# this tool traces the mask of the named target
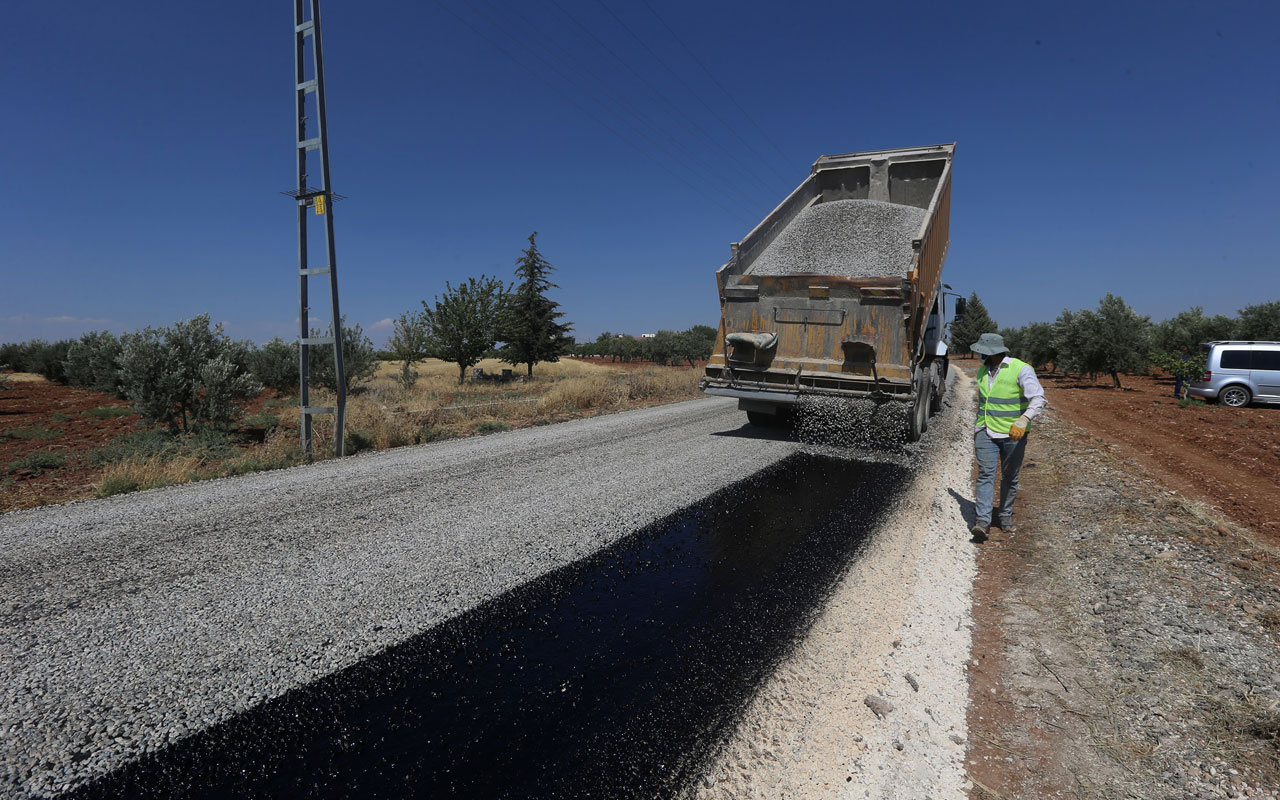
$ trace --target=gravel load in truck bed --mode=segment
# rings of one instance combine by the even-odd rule
[[[745,272],[752,275],[818,274],[851,277],[882,277],[905,276],[909,270],[912,256],[912,240],[917,234],[926,215],[925,210],[911,206],[868,200],[839,200],[820,203],[801,212],[777,237]]]

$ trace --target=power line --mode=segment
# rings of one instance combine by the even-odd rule
[[[759,206],[756,198],[733,185],[733,178],[750,173],[746,171],[720,173],[722,169],[687,147],[647,114],[635,106],[597,75],[598,70],[570,69],[572,76],[566,74],[557,67],[553,67],[558,74],[596,105],[621,117],[614,104],[640,124],[632,130],[657,150],[664,153],[706,183],[735,194],[750,210]],[[506,13],[512,16],[512,22],[521,34],[531,31],[548,50],[552,60],[549,64],[570,62],[573,57],[568,49],[560,45],[534,22],[513,9],[506,9]],[[603,99],[577,79],[584,74],[595,76],[605,92]],[[473,4],[473,8],[495,27],[514,39],[518,37],[497,24],[496,18]],[[676,147],[683,151],[684,155],[666,147],[649,134],[647,127],[664,136]],[[770,187],[760,184],[767,193]]]
[[[747,111],[696,55],[694,51],[688,47],[665,20],[653,7],[648,0],[640,0],[644,5],[699,66],[711,81],[725,94],[738,110],[752,125],[756,130],[773,148],[783,160],[783,164],[787,163],[787,157],[776,143],[761,127]]]
[[[755,150],[741,135],[735,126],[726,121],[691,85],[658,54],[623,20],[602,0],[596,2],[611,16],[691,94],[698,100],[700,104],[734,135],[740,142],[749,149]],[[770,163],[766,161],[770,168],[783,180],[788,179]]]
[[[552,5],[564,16],[584,32],[603,50],[635,77],[650,94],[668,107],[687,122],[691,129],[699,133],[730,159],[737,160],[734,155],[725,148],[721,141],[669,99],[666,94],[654,86],[652,82],[643,76],[626,60],[585,25],[576,17],[561,6],[557,0],[551,0]],[[745,167],[738,170],[738,174],[749,176],[755,181],[756,185],[770,195],[774,190],[761,180],[755,171]]]
[[[449,8],[440,0],[434,0],[435,4],[477,36],[488,43],[525,71],[533,73],[538,72],[516,56],[507,48],[475,27],[472,23]],[[585,116],[591,119],[611,134],[643,156],[649,157],[641,148],[606,122],[593,114],[566,91],[551,81],[540,75],[541,79],[562,95],[565,99]],[[736,212],[730,209],[716,196],[709,193],[703,188],[696,185],[661,161],[657,160],[659,166],[689,188],[708,199],[736,221],[742,216],[741,212]]]

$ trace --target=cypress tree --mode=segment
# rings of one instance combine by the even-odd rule
[[[993,333],[997,331],[998,326],[974,291],[967,301],[964,314],[951,323],[951,332],[950,349],[961,355],[971,353],[970,347],[984,333]]]
[[[555,362],[571,343],[570,332],[573,325],[559,321],[564,315],[558,310],[559,304],[546,296],[547,290],[559,287],[550,281],[549,275],[555,269],[539,252],[536,245],[537,231],[529,235],[529,246],[516,261],[517,284],[504,314],[501,339],[504,343],[498,355],[505,363],[527,365],[528,374],[531,378],[534,365],[542,361]]]

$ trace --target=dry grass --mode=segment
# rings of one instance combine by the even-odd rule
[[[152,455],[134,455],[106,464],[95,486],[95,496],[100,497],[212,478],[277,469],[303,463],[296,431],[276,430],[269,435],[263,443],[245,448],[230,458],[211,459],[189,454],[160,453]]]
[[[182,483],[198,478],[202,462],[194,456],[175,456],[162,454],[146,457],[136,456],[109,464],[104,468],[95,488],[96,497],[106,497],[118,494]]]
[[[517,379],[507,382],[471,381],[458,385],[456,364],[430,359],[415,365],[420,377],[412,388],[406,390],[397,380],[401,364],[390,362],[381,364],[376,376],[348,398],[346,451],[380,450],[443,439],[480,435],[700,397],[697,384],[702,370],[670,368],[646,364],[623,370],[607,366],[571,360],[537,366],[530,380],[516,370]],[[265,407],[272,413],[278,410],[280,422],[261,444],[237,445],[232,452],[198,451],[193,453],[174,448],[117,455],[105,465],[92,489],[100,497],[206,479],[286,467],[302,462],[297,414],[284,412],[296,399],[269,401]],[[329,458],[333,448],[333,417],[315,416],[313,447],[317,459]],[[510,365],[488,359],[479,365],[488,374],[498,374]],[[312,405],[333,405],[334,397],[317,389],[311,396]],[[37,374],[28,379],[43,382]]]
[[[431,359],[414,364],[420,376],[412,388],[406,390],[397,380],[402,366],[396,362],[384,362],[362,393],[352,397],[348,405],[348,431],[356,432],[376,449],[442,438],[466,436],[699,397],[700,370],[666,368],[647,364],[625,371],[608,366],[573,360],[536,365],[532,379],[525,377],[523,367],[513,370],[516,379],[505,383],[484,381],[457,382],[457,367],[452,363]],[[512,367],[498,360],[485,360],[476,365],[492,376]],[[321,435],[331,436],[331,428]]]
[[[49,381],[44,377],[36,373],[16,372],[6,373],[6,377],[10,383],[48,383]]]

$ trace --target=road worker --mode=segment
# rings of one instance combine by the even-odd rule
[[[985,332],[970,348],[985,359],[977,374],[978,405],[975,429],[975,451],[978,473],[975,495],[975,519],[970,532],[975,542],[985,541],[992,525],[994,485],[998,465],[1001,472],[1000,500],[996,525],[1007,533],[1015,532],[1012,516],[1019,475],[1025,452],[1030,421],[1040,414],[1046,404],[1045,393],[1030,364],[1009,356],[1001,335]]]

